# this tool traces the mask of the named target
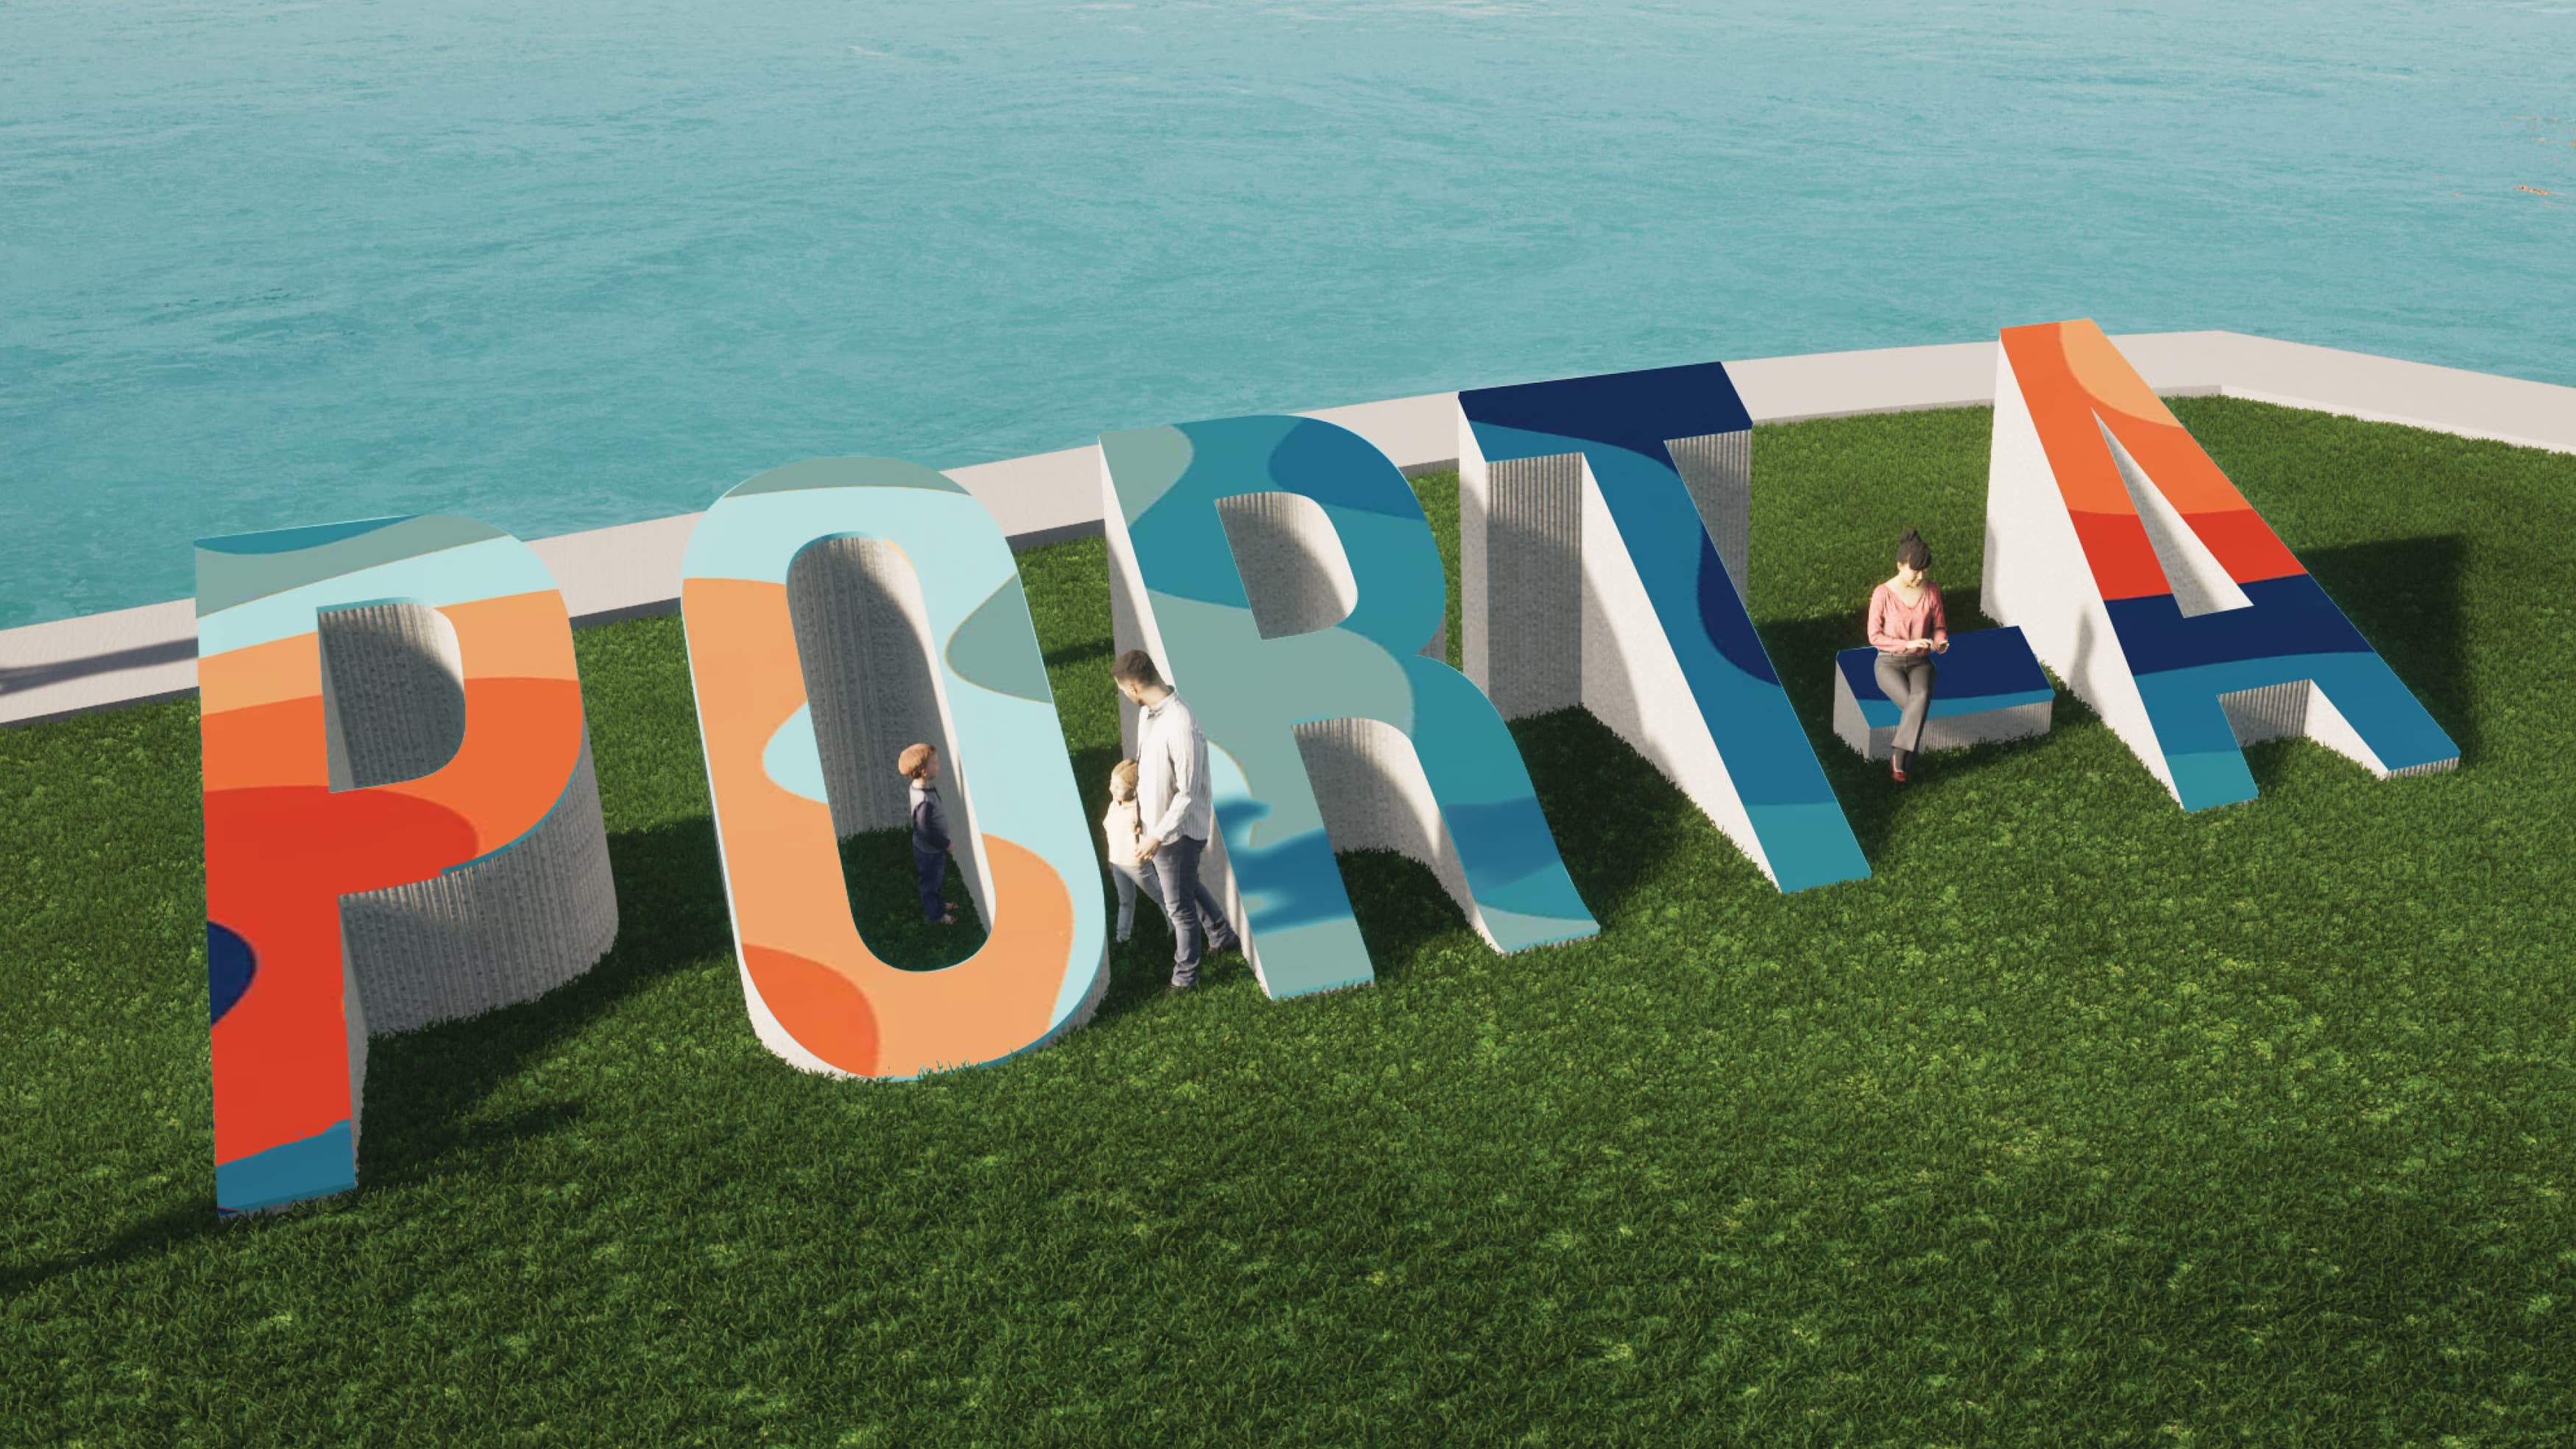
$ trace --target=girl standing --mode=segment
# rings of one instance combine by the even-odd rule
[[[1136,899],[1140,890],[1159,905],[1161,897],[1160,883],[1151,860],[1140,859],[1141,823],[1137,791],[1139,767],[1134,759],[1122,759],[1111,772],[1109,805],[1102,822],[1109,865],[1116,878],[1119,907],[1116,926],[1116,941],[1123,943],[1130,939]]]

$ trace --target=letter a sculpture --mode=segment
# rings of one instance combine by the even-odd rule
[[[2091,320],[2008,328],[2000,336],[1982,600],[1988,616],[2022,627],[2034,651],[2085,700],[2188,811],[2256,797],[2240,746],[2263,739],[2304,735],[2385,777],[2448,770],[2458,763],[2456,746]]]

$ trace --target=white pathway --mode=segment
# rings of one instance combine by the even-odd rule
[[[2112,340],[2159,394],[2239,397],[2576,454],[2576,389],[2221,331],[2122,335]],[[0,727],[194,693],[196,685],[193,601],[176,601],[0,631]],[[1757,424],[1921,409],[1992,404],[1996,342],[1985,342],[1730,361],[1727,366]],[[576,624],[605,622],[674,607],[683,547],[698,515],[691,514],[531,541],[559,583]],[[1098,532],[1099,478],[1096,446],[947,470],[992,512],[1016,547]],[[1449,466],[1457,454],[1453,393],[1439,393],[1314,412],[1364,436],[1408,473]]]

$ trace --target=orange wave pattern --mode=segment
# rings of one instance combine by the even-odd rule
[[[540,825],[573,778],[585,731],[567,612],[552,589],[444,605],[463,663],[466,725],[460,749],[448,765],[416,780],[333,792],[328,785],[319,636],[309,631],[207,656],[200,663],[206,868],[210,941],[226,933],[247,948],[240,982],[219,989],[211,1029],[220,1207],[236,1210],[353,1186],[354,1163],[343,1183],[267,1184],[259,1201],[224,1201],[226,1168],[355,1123],[339,913],[340,896],[420,881],[504,848]]]
[[[727,490],[695,528],[682,563],[682,613],[746,1002],[764,1045],[805,1069],[891,1080],[999,1059],[1040,1045],[1084,1019],[1107,984],[1103,866],[1070,764],[1015,560],[993,517],[953,479],[916,464],[881,458],[821,458],[775,468]],[[944,784],[976,831],[991,934],[968,960],[936,971],[898,971],[867,948],[852,917],[792,624],[787,580],[808,548],[836,538],[879,543],[912,574],[951,759]]]
[[[1046,1036],[1077,930],[1068,883],[1035,851],[989,831],[981,838],[992,871],[995,906],[992,932],[974,957],[941,971],[905,971],[887,965],[865,946],[850,912],[828,803],[794,794],[774,781],[763,766],[763,750],[782,724],[807,703],[783,584],[734,578],[686,577],[682,599],[725,874],[746,970],[762,1004],[799,1046],[832,1069],[860,1076],[906,1078],[934,1069],[989,1061],[1025,1048]]]
[[[2301,565],[2092,320],[2003,328],[2000,340],[2034,418],[2096,416],[2163,493],[2229,576],[2239,585],[2305,574]],[[2111,454],[2094,433],[2079,435],[2043,426],[2038,433],[2099,590],[2105,601],[2169,594],[2170,586]]]

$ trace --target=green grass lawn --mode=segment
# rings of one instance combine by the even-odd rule
[[[0,1081],[8,1094],[0,1300],[0,1437],[26,1443],[1546,1444],[2576,1445],[2576,582],[2576,459],[2219,398],[2174,407],[2464,750],[2457,774],[2383,782],[2303,741],[2252,751],[2263,800],[2188,817],[2089,712],[2062,695],[2049,737],[1932,760],[1901,795],[1830,735],[1831,668],[1905,524],[1925,531],[1961,627],[1974,625],[1989,414],[1966,410],[1808,423],[1756,432],[1753,609],[1876,876],[1785,898],[1614,735],[1577,711],[1515,727],[1599,939],[1503,959],[1487,953],[1425,870],[1384,854],[1343,858],[1378,984],[1272,1004],[1233,957],[1192,996],[1161,999],[1169,943],[1147,909],[1095,1023],[1023,1059],[902,1085],[837,1081],[792,1070],[754,1040],[731,951],[678,624],[653,618],[578,636],[624,923],[615,951],[583,979],[530,1006],[374,1043],[359,1194],[238,1223],[214,1221],[194,705],[169,703],[0,734]],[[1095,539],[1021,557],[1079,780],[1092,790],[1117,750],[1103,551]],[[847,850],[868,939],[914,965],[971,940],[919,926],[898,836]]]

